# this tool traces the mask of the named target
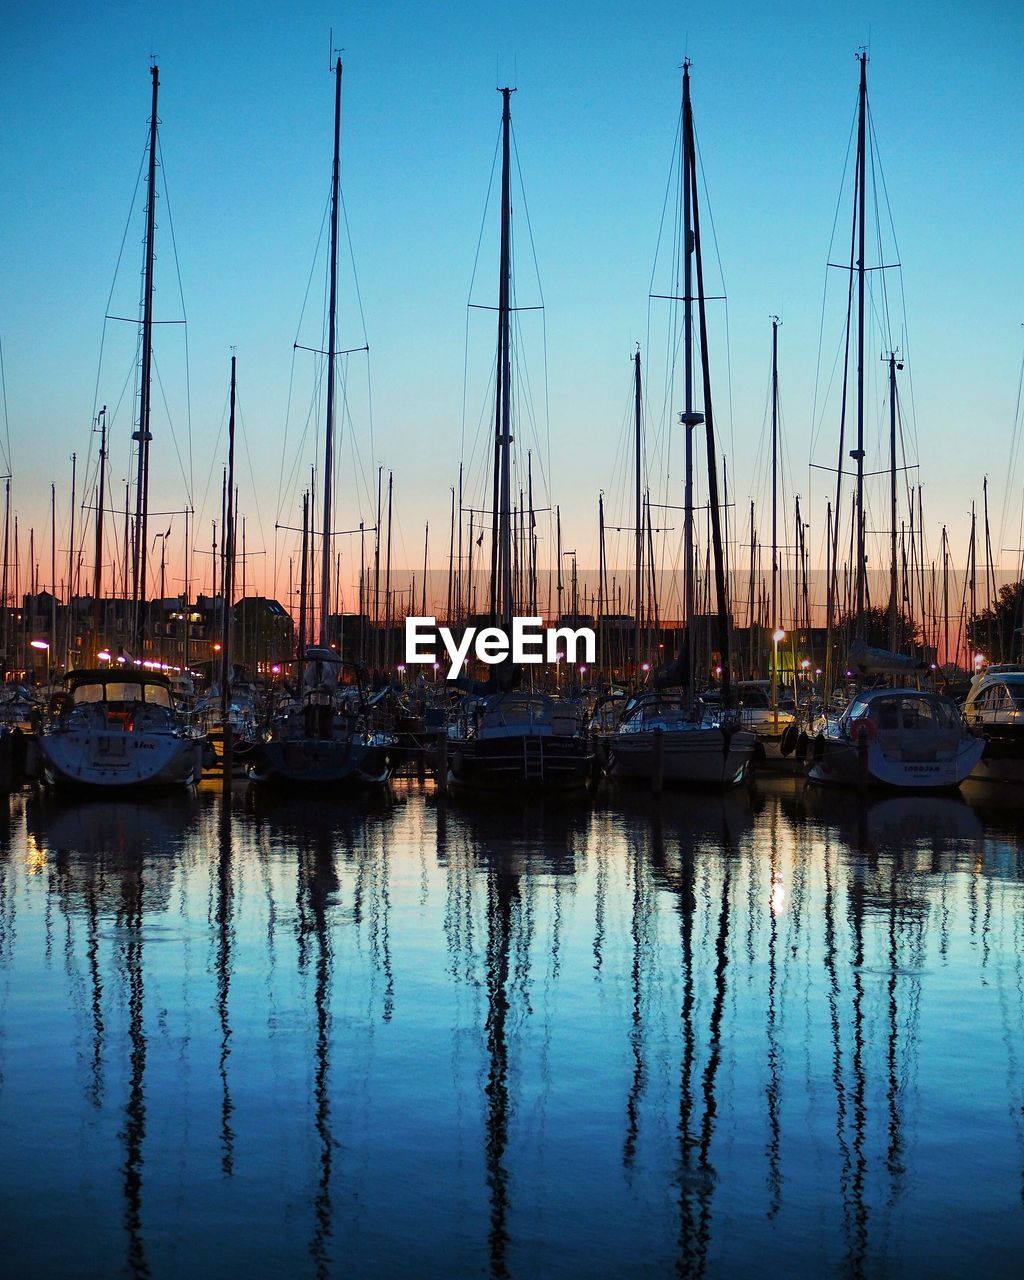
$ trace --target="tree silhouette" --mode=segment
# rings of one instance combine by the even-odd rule
[[[890,650],[889,607],[882,605],[865,607],[863,622],[863,635],[867,646]],[[897,637],[896,652],[908,652],[912,646],[921,645],[921,634],[919,625],[914,619],[901,611],[897,615]],[[851,613],[840,618],[840,627],[845,628],[851,639],[856,635],[856,615]]]
[[[981,610],[967,622],[967,639],[972,652],[980,652],[986,655],[990,661],[1007,661],[1020,660],[1022,656],[1022,638],[1021,629],[1024,622],[1024,580],[1001,586],[995,606]]]

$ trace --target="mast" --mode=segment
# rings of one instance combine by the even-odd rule
[[[598,591],[596,617],[598,644],[598,668],[603,674],[605,665],[604,642],[604,633],[605,629],[602,623],[602,619],[607,607],[605,582],[606,568],[605,545],[605,526],[603,502],[603,492],[599,492],[599,560]]]
[[[557,557],[556,566],[557,614],[559,625],[562,621],[563,609],[562,546],[560,512],[560,505],[556,505],[556,553]]]
[[[948,666],[950,660],[949,655],[949,609],[948,578],[949,562],[947,529],[943,524],[941,542],[943,569],[942,598],[943,602],[943,641],[944,665]]]
[[[897,479],[896,454],[897,430],[897,396],[896,371],[903,368],[902,363],[897,363],[895,352],[890,352],[888,358],[889,374],[890,424],[890,576],[889,617],[889,647],[894,652],[898,646],[897,571]]]
[[[458,543],[455,578],[454,599],[457,618],[462,615],[462,607],[463,555],[463,464],[460,459],[459,470],[458,493],[458,530],[457,535]],[[451,619],[451,610],[449,610],[449,619]]]
[[[339,209],[341,99],[342,64],[338,56],[335,67],[335,100],[331,211],[328,338],[328,359],[322,535],[323,543],[320,612],[320,644],[326,647],[329,642],[330,588],[332,549],[332,502],[335,364],[337,333],[337,252]]]
[[[429,536],[429,522],[426,522],[425,527],[424,548],[423,573],[421,591],[421,616],[426,616],[426,589],[428,552]],[[415,607],[415,600],[410,600],[410,613]]]
[[[56,660],[56,631],[57,627],[56,616],[56,540],[55,517],[55,484],[51,481],[51,621],[49,637],[48,661],[51,672],[54,668]]]
[[[107,452],[106,447],[106,406],[102,406],[97,419],[101,437],[98,464],[98,497],[96,517],[94,552],[95,561],[94,566],[91,648],[95,650],[99,632],[100,606],[102,586],[103,523],[105,500],[105,476]],[[95,655],[90,654],[90,663]]]
[[[227,751],[230,736],[227,721],[230,700],[229,685],[230,672],[231,610],[234,582],[234,522],[235,518],[234,475],[235,410],[236,406],[236,357],[232,355],[231,362],[228,440],[227,503],[225,518],[224,543],[225,547],[222,586],[224,599],[221,662],[221,726]]]
[[[383,467],[378,465],[378,474],[374,559],[374,584],[373,588],[374,610],[374,667],[379,669],[380,663],[381,640],[380,629],[380,558],[382,498],[382,475]]]
[[[753,499],[750,504],[750,541],[748,599],[748,637],[749,647],[748,674],[753,679],[755,665],[754,649],[755,625],[754,613],[755,595],[755,556],[756,552],[755,511],[755,505]]]
[[[684,119],[685,131],[684,154],[688,153],[692,203],[694,253],[697,276],[697,295],[698,305],[708,479],[709,509],[713,553],[721,666],[721,698],[723,707],[729,707],[731,678],[728,606],[720,504],[719,499],[706,316],[706,306],[701,249],[693,118],[689,99],[687,67]]]
[[[134,542],[132,599],[134,612],[135,644],[140,656],[143,648],[144,622],[142,602],[146,592],[146,571],[148,523],[149,448],[151,440],[151,398],[155,217],[159,78],[158,66],[151,67],[152,89],[148,175],[148,197],[144,271],[143,314],[139,425],[132,438],[138,443],[137,458],[136,511]]]
[[[9,642],[9,557],[10,511],[10,475],[5,477],[5,506],[3,540],[2,595],[3,621],[2,644],[3,677],[5,680],[10,663]]]
[[[777,495],[778,465],[778,330],[779,320],[777,316],[772,316],[772,362],[771,385],[772,441],[771,445],[772,461],[772,551],[771,578],[771,624],[773,644],[773,662],[771,688],[771,704],[774,715],[774,724],[776,731],[778,724],[778,673],[777,666],[778,642],[774,639],[779,628],[778,586]]]
[[[184,595],[184,624],[182,654],[182,666],[187,674],[189,662],[191,616],[190,569],[189,516],[191,514],[188,502],[186,501],[184,513],[184,579],[183,583]]]
[[[492,571],[491,606],[492,622],[510,631],[512,608],[512,580],[510,512],[511,502],[511,348],[510,319],[511,243],[510,147],[511,135],[510,99],[513,89],[506,86],[498,91],[502,94],[502,164],[497,363],[496,368],[494,514],[492,518]]]
[[[638,669],[641,662],[642,594],[643,570],[643,515],[641,487],[642,483],[642,386],[641,357],[639,343],[634,358],[634,411],[635,489],[635,582],[636,602],[634,636],[634,667]]]
[[[387,531],[385,577],[385,621],[384,644],[384,666],[389,667],[391,656],[392,598],[391,594],[392,542],[393,482],[393,472],[389,470],[389,479],[387,495]]]
[[[71,662],[72,638],[72,603],[74,595],[75,559],[75,508],[77,496],[77,453],[72,452],[72,471],[70,524],[68,558],[68,582],[66,616],[66,628],[65,671],[70,670]]]
[[[684,410],[679,419],[685,427],[684,507],[684,620],[687,661],[686,683],[688,704],[692,706],[694,677],[694,653],[693,632],[694,610],[693,457],[692,429],[704,421],[704,415],[695,410],[693,399],[693,321],[692,308],[693,298],[692,259],[695,243],[692,221],[692,198],[694,158],[692,151],[692,110],[690,98],[689,58],[683,64],[683,102],[682,106],[683,162],[682,184],[683,189],[684,329],[683,339],[684,359]]]
[[[989,660],[994,662],[993,643],[993,622],[992,613],[997,594],[989,520],[987,474],[983,479],[983,490],[986,563],[985,578],[986,612],[989,616],[987,645]],[[1002,634],[1001,627],[998,634],[999,642],[999,662],[1004,661]]]
[[[857,464],[856,599],[856,639],[864,639],[865,573],[864,450],[864,393],[866,240],[866,121],[867,91],[866,74],[867,52],[859,54],[860,68],[857,172],[858,226],[857,287],[858,293],[857,370],[857,447],[854,455]]]
[[[451,504],[449,550],[449,558],[446,607],[446,620],[450,627],[452,618],[453,584],[455,544],[455,489],[454,485],[451,489]]]
[[[529,523],[529,596],[530,600],[529,611],[532,616],[537,615],[537,571],[536,554],[537,550],[536,523],[533,498],[532,473],[532,451],[528,451],[527,457]]]
[[[303,495],[301,559],[297,666],[297,681],[298,695],[301,700],[304,678],[305,654],[307,636],[307,616],[309,517],[309,503],[310,497],[308,489]]]

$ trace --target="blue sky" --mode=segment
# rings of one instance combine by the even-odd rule
[[[712,356],[721,431],[737,505],[759,492],[771,313],[782,315],[782,389],[792,490],[803,494],[815,548],[823,529],[825,481],[808,471],[825,266],[856,97],[856,48],[869,42],[871,105],[900,253],[926,520],[933,531],[945,519],[962,547],[970,501],[990,474],[994,525],[1002,520],[1024,321],[1021,219],[1024,94],[1019,68],[1024,13],[1015,3],[811,5],[542,4],[518,3],[350,5],[80,5],[63,13],[24,7],[6,16],[2,66],[0,313],[17,505],[23,526],[44,526],[51,478],[66,489],[73,449],[85,465],[105,308],[147,133],[150,53],[160,61],[163,159],[189,328],[194,503],[207,525],[214,506],[230,347],[237,347],[244,430],[240,481],[251,546],[273,552],[275,516],[294,525],[298,502],[282,475],[305,474],[314,448],[299,449],[312,366],[291,343],[317,340],[322,271],[315,272],[305,327],[298,323],[329,187],[332,92],[328,30],[344,50],[343,184],[370,354],[373,448],[367,423],[365,358],[350,363],[354,438],[363,468],[394,467],[400,561],[419,562],[426,518],[439,566],[462,437],[467,301],[499,120],[498,83],[515,83],[514,124],[546,312],[552,494],[562,507],[566,543],[596,562],[596,492],[615,493],[634,341],[647,342],[651,274],[678,113],[680,61],[690,55],[698,133],[728,297],[729,361],[720,317]],[[161,400],[155,416],[153,507],[179,508],[187,490]],[[157,357],[179,453],[187,452],[181,329],[164,328]],[[471,315],[467,403],[470,441],[485,405],[492,317]],[[98,400],[114,405],[131,367],[132,327],[108,325]],[[133,316],[141,262],[141,201],[129,230],[111,310]],[[165,203],[160,206],[157,315],[181,317]],[[348,266],[342,273],[342,346],[364,341]],[[344,481],[339,528],[373,518],[362,485]],[[492,303],[497,273],[488,223],[473,300]],[[115,490],[127,472],[128,407],[116,419],[110,471]],[[538,406],[544,382],[540,319],[524,316]],[[535,290],[523,215],[517,204],[520,300]],[[680,502],[676,459],[656,458],[654,487]],[[1020,473],[1015,474],[1004,545],[1017,546]],[[825,416],[815,460],[833,461],[833,425]],[[281,448],[292,385],[288,449]]]

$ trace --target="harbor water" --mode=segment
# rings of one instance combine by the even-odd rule
[[[0,835],[0,1257],[8,1276],[248,1277],[1019,1276],[1024,1249],[1024,865],[1015,800],[968,789],[963,798],[856,798],[785,779],[723,796],[613,792],[581,805],[446,806],[428,784],[400,783],[375,807],[207,788],[162,800],[65,802],[41,790],[12,795]]]

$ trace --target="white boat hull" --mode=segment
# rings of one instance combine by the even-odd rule
[[[76,728],[58,729],[40,736],[39,746],[47,776],[56,786],[86,787],[110,792],[129,789],[186,786],[198,781],[202,770],[202,742],[169,733],[127,732]]]
[[[750,767],[755,749],[755,734],[743,728],[725,736],[720,728],[699,726],[689,729],[662,730],[663,780],[667,783],[697,785],[730,786],[742,782]],[[612,734],[608,741],[612,762],[612,773],[617,777],[651,781],[654,775],[656,755],[656,731]]]
[[[941,759],[899,759],[885,753],[877,742],[868,743],[862,766],[859,746],[845,739],[832,739],[822,737],[812,742],[808,757],[808,780],[819,784],[852,787],[866,785],[911,790],[956,789],[971,774],[981,757],[984,747],[983,740],[965,737],[954,752]]]

